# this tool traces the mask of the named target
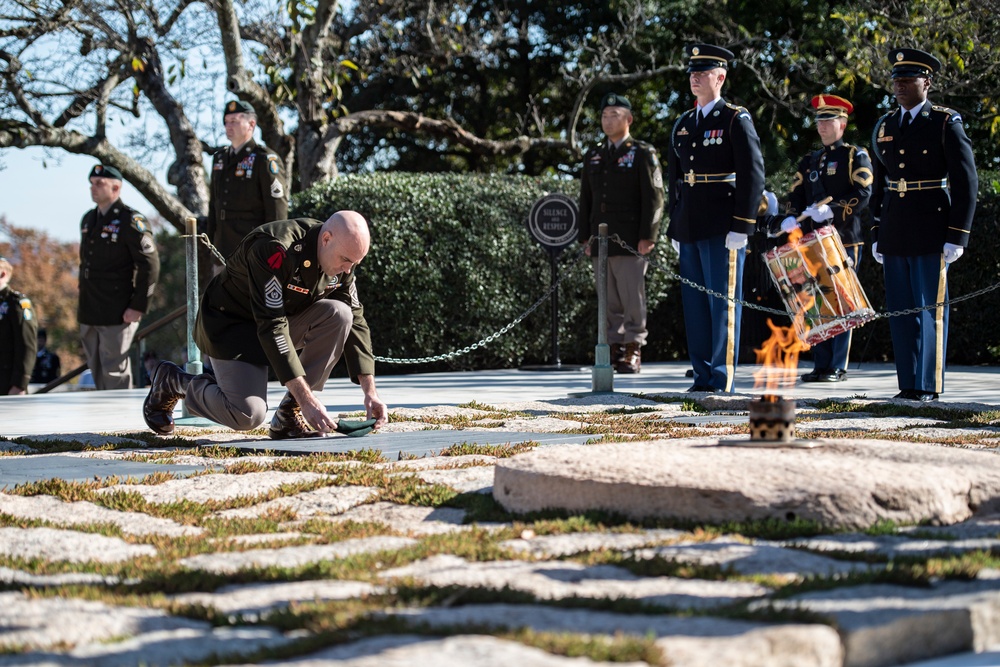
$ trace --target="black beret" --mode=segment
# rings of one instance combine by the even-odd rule
[[[600,108],[603,112],[604,107],[615,106],[622,107],[629,110],[632,108],[629,100],[622,96],[615,93],[608,93],[602,97]]]
[[[718,67],[729,69],[728,66],[729,61],[735,59],[735,55],[730,51],[724,48],[712,45],[704,44],[693,44],[686,47],[689,58],[687,73],[709,70]]]
[[[93,167],[88,176],[88,180],[93,177],[100,177],[113,179],[122,181],[123,177],[120,171],[116,167],[99,164]]]
[[[900,48],[889,51],[889,60],[892,65],[891,78],[910,77],[929,77],[940,69],[942,65],[938,59],[929,53],[916,49]]]
[[[243,113],[254,114],[255,112],[253,107],[247,102],[240,100],[233,100],[226,103],[224,110],[224,117],[229,114],[234,113]]]

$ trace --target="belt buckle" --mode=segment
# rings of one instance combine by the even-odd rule
[[[692,187],[696,182],[696,176],[692,168],[688,173],[684,174],[684,182]]]
[[[897,188],[898,192],[902,193],[906,193],[907,191],[907,185],[905,179],[899,179]]]

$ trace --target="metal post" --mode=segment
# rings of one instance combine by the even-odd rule
[[[552,356],[552,364],[557,367],[561,366],[559,347],[559,336],[558,327],[559,319],[558,288],[553,291],[551,299],[551,334]],[[551,279],[551,285],[557,285],[559,278],[558,274],[557,255],[550,251]]]
[[[199,348],[194,342],[194,332],[199,303],[197,218],[188,216],[185,220],[186,240],[185,238],[186,260],[187,322],[187,362],[185,368],[187,372],[195,375],[201,374],[203,370]],[[186,402],[182,408],[182,417],[188,417]]]
[[[600,224],[598,242],[597,285],[598,307],[598,342],[595,348],[595,364],[592,370],[592,391],[606,393],[613,392],[613,369],[610,363],[610,348],[607,342],[607,257],[608,231],[607,224]]]

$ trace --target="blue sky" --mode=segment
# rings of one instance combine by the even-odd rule
[[[0,200],[0,214],[17,227],[44,230],[53,238],[62,241],[79,241],[79,225],[83,214],[95,206],[91,200],[87,178],[90,170],[97,162],[96,158],[37,148],[16,149],[0,149],[0,180],[3,184]],[[155,210],[125,181],[121,201],[149,217],[155,215]]]

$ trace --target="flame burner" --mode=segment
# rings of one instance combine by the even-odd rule
[[[795,440],[795,400],[786,400],[774,395],[764,395],[758,400],[750,402],[749,407],[750,440],[758,442],[784,442],[789,443]]]

